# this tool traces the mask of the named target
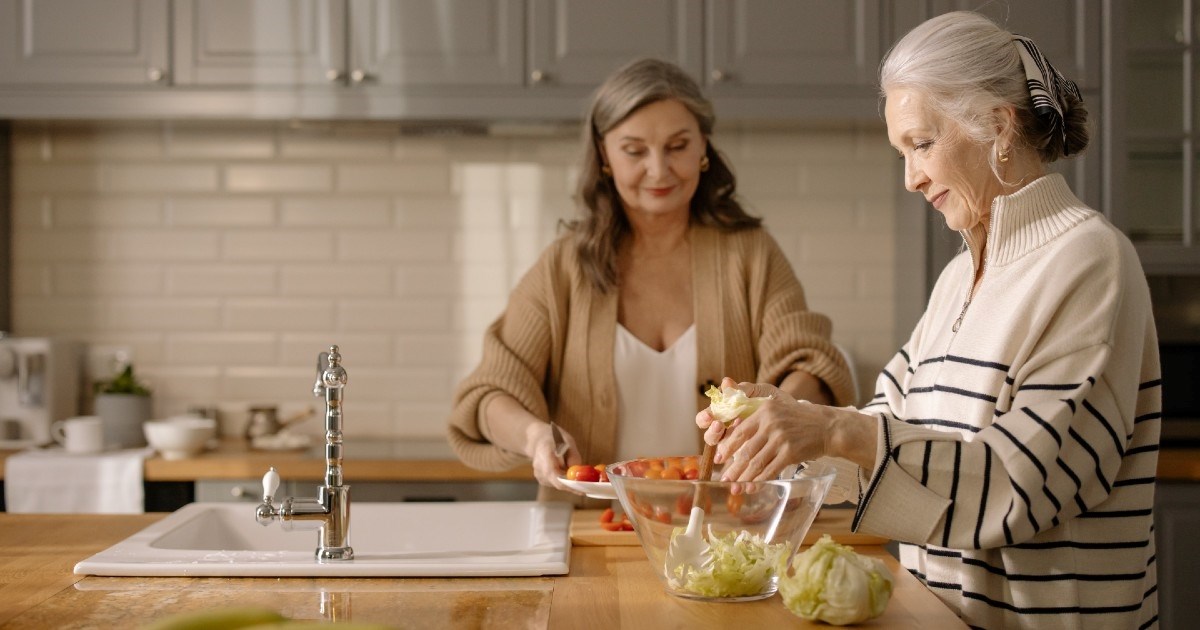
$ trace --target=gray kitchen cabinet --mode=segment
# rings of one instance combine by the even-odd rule
[[[434,86],[520,86],[524,78],[523,54],[525,42],[524,9],[522,0],[458,0],[454,2],[435,0],[350,0],[350,25],[348,78],[352,84],[369,83],[403,87]]]
[[[176,0],[174,23],[177,85],[260,87],[382,86],[401,87],[471,85],[520,85],[523,79],[523,8],[520,0],[461,0],[453,3],[429,0]]]
[[[649,56],[674,62],[696,78],[703,73],[702,6],[695,0],[607,0],[601,3],[590,0],[530,0],[529,11],[528,84],[537,87],[570,87],[591,89],[600,84],[613,70],[636,57]]]
[[[1110,139],[1111,152],[1106,172],[1110,216],[1133,240],[1148,274],[1200,274],[1200,228],[1197,224],[1200,189],[1200,163],[1197,159],[1200,115],[1200,93],[1197,86],[1200,70],[1196,55],[1200,52],[1200,0],[1110,0],[1114,19],[1106,21],[1106,35],[1112,43],[1107,72],[1111,79],[1111,89],[1105,91],[1111,113],[1104,132]]]
[[[1200,598],[1196,598],[1197,586],[1200,582],[1200,567],[1195,560],[1200,557],[1200,540],[1195,534],[1200,528],[1200,483],[1160,483],[1156,489],[1155,507],[1156,553],[1158,568],[1160,619],[1162,630],[1192,628],[1200,615]]]
[[[346,58],[346,8],[344,0],[176,0],[174,4],[173,27],[174,72],[173,81],[176,85],[281,87],[329,84],[345,76]]]
[[[881,27],[881,6],[878,0],[708,0],[706,4],[705,39],[708,59],[704,80],[715,96],[731,92],[768,91],[775,95],[820,89],[835,90],[842,88],[870,89],[874,84],[884,45]]]
[[[0,0],[0,84],[34,86],[68,84],[83,86],[149,86],[165,83],[168,78],[168,0]]]

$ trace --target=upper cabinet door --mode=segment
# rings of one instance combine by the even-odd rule
[[[345,75],[345,6],[343,0],[176,0],[174,16],[176,83],[187,85],[290,86],[324,84],[340,80]]]
[[[880,56],[880,8],[878,0],[708,0],[706,31],[709,55],[707,82],[717,91],[751,88],[868,87],[874,84]]]
[[[0,84],[151,85],[168,81],[168,0],[0,0]]]
[[[529,84],[536,85],[594,88],[621,66],[636,58],[654,57],[675,63],[699,81],[703,70],[701,33],[703,16],[699,2],[692,0],[531,0],[530,9]]]
[[[349,72],[351,83],[377,83],[397,86],[520,85],[523,79],[524,18],[523,3],[518,0],[350,0],[351,30]]]

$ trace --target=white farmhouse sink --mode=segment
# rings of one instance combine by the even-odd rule
[[[315,555],[318,539],[317,531],[284,531],[277,522],[263,528],[254,519],[254,504],[192,503],[130,537],[74,566],[76,574],[115,576],[275,576],[279,577],[528,576],[568,573],[570,504],[560,503],[514,502],[408,503],[359,503],[351,506],[350,544],[354,550],[353,560],[317,562]]]

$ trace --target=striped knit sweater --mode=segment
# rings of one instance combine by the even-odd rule
[[[968,248],[946,267],[911,338],[880,375],[873,400],[861,410],[880,416],[878,462],[860,497],[854,528],[900,540],[902,564],[975,628],[1136,628],[1157,626],[1156,568],[1152,510],[1161,414],[1161,392],[1156,335],[1145,277],[1130,241],[1073,195],[1060,175],[1048,175],[993,203],[982,280],[973,298],[969,298],[982,233],[964,233]]]

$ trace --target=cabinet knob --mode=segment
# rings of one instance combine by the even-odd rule
[[[147,77],[151,82],[158,83],[162,82],[166,79],[166,74],[161,68],[153,67],[147,70]]]
[[[344,72],[334,68],[326,69],[325,75],[326,79],[331,82],[335,82],[340,80],[344,77]]]
[[[547,73],[542,70],[538,69],[534,69],[530,74],[530,78],[533,84],[543,84],[547,82],[549,77]]]
[[[362,83],[368,80],[369,76],[366,72],[360,69],[355,69],[350,72],[350,78],[352,82],[357,84]]]
[[[714,83],[721,83],[726,81],[729,79],[729,75],[721,69],[713,69],[710,74],[711,81]]]

